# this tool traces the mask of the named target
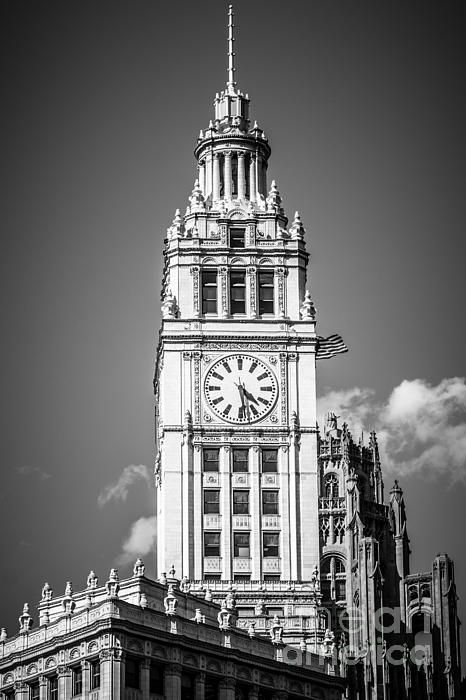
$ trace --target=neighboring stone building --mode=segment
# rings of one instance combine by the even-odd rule
[[[96,575],[90,572],[85,590],[74,594],[71,583],[67,583],[64,596],[53,597],[49,584],[45,584],[39,606],[38,628],[34,629],[27,605],[19,619],[21,632],[8,640],[3,629],[0,638],[0,696],[5,700],[64,700],[85,698],[91,700],[217,700],[298,700],[308,698],[319,700],[340,700],[346,681],[338,676],[338,665],[334,665],[330,647],[325,657],[288,648],[282,641],[282,625],[276,620],[267,639],[256,635],[252,624],[247,631],[236,629],[235,594],[230,590],[220,607],[210,602],[208,591],[200,598],[188,593],[189,583],[177,580],[173,570],[158,583],[146,578],[142,561],[137,560],[132,578],[120,581],[116,570],[112,570],[105,585],[99,587]]]
[[[308,288],[305,231],[298,212],[289,226],[275,181],[267,185],[267,165],[271,150],[263,130],[249,119],[249,97],[236,88],[233,59],[233,18],[229,11],[228,83],[215,100],[215,118],[200,135],[195,150],[199,172],[184,216],[178,210],[167,233],[162,291],[162,322],[155,371],[158,583],[145,578],[143,562],[137,561],[132,578],[120,582],[114,569],[103,588],[91,573],[86,590],[75,595],[69,583],[63,597],[54,598],[46,584],[40,605],[38,630],[32,631],[28,609],[20,616],[20,634],[10,639],[0,635],[0,688],[4,699],[39,700],[90,698],[232,700],[270,698],[358,699],[459,699],[460,675],[459,635],[453,565],[447,556],[436,556],[431,574],[410,574],[404,497],[396,481],[386,504],[376,434],[355,444],[347,427],[330,412],[322,432],[318,427],[316,408],[316,362],[347,350],[338,334],[325,339],[316,334],[316,311]]]

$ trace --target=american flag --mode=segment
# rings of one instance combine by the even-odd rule
[[[318,336],[317,340],[316,359],[328,359],[337,355],[348,351],[348,349],[342,338],[339,334],[333,334],[325,338]]]

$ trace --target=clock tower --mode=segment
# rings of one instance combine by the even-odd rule
[[[271,150],[267,137],[256,121],[250,124],[248,95],[238,89],[235,79],[233,43],[233,12],[229,7],[228,80],[225,89],[214,97],[215,117],[199,135],[196,147],[197,176],[184,217],[178,209],[165,241],[161,326],[155,377],[156,411],[157,557],[159,577],[173,568],[190,581],[191,588],[221,600],[229,589],[235,591],[240,626],[254,618],[258,628],[275,614],[297,618],[290,635],[298,641],[304,624],[325,628],[316,617],[320,593],[318,576],[319,552],[318,472],[315,363],[320,341],[316,334],[315,309],[306,285],[308,260],[303,225],[297,212],[289,226],[275,181],[267,183],[267,168]]]

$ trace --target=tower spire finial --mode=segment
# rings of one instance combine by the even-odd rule
[[[236,84],[234,77],[235,70],[234,63],[234,57],[235,55],[233,49],[234,38],[233,33],[234,24],[233,23],[233,7],[230,3],[228,11],[228,79],[227,86],[228,92],[234,92]]]

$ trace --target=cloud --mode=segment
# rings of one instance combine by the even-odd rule
[[[33,467],[28,465],[24,465],[17,468],[16,470],[19,475],[24,477],[31,476],[36,476],[43,480],[46,480],[52,478],[52,475],[42,470],[38,467]]]
[[[137,557],[146,555],[155,549],[156,531],[156,523],[157,519],[155,515],[154,516],[144,517],[140,518],[132,524],[129,535],[124,541],[122,547],[122,551],[117,560],[119,564],[123,565],[134,562]]]
[[[127,497],[129,488],[136,482],[140,480],[145,480],[149,485],[151,482],[151,476],[148,467],[144,465],[130,465],[125,467],[117,481],[105,487],[98,496],[98,504],[101,508],[110,501],[125,501]]]
[[[466,379],[461,377],[442,379],[436,386],[421,379],[403,380],[391,393],[385,402],[376,401],[374,390],[356,387],[346,391],[329,391],[318,400],[319,417],[331,410],[341,417],[340,423],[345,420],[354,436],[359,434],[362,429],[377,431],[381,456],[385,470],[395,475],[406,475],[422,471],[423,475],[431,477],[445,476],[450,483],[461,482],[466,483]]]

